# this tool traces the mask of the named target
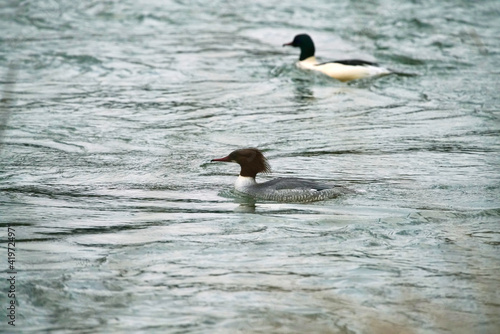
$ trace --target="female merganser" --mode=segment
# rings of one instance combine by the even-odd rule
[[[227,157],[216,159],[210,161],[233,162],[237,163],[242,167],[239,176],[235,183],[235,189],[239,192],[249,195],[255,198],[283,202],[307,202],[316,201],[338,197],[338,196],[352,191],[342,187],[318,183],[314,181],[298,178],[279,178],[269,181],[261,183],[257,183],[255,179],[256,175],[261,172],[266,173],[270,173],[270,166],[267,160],[259,150],[255,148],[247,148],[233,151]]]
[[[315,49],[314,44],[310,36],[306,34],[300,34],[295,36],[293,41],[289,43],[283,44],[283,46],[289,46],[298,47],[302,50],[297,65],[299,68],[313,70],[321,72],[340,81],[344,82],[373,76],[381,76],[390,74],[394,72],[379,66],[375,63],[356,59],[350,60],[342,60],[323,63],[318,63],[315,57]]]

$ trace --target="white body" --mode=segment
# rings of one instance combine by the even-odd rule
[[[321,72],[324,74],[343,82],[364,78],[374,76],[380,76],[389,74],[392,72],[385,68],[369,65],[357,65],[355,66],[332,62],[331,63],[319,64],[314,56],[313,56],[301,61],[297,62],[297,66],[302,69],[312,70]]]

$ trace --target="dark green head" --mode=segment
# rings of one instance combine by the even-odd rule
[[[313,56],[314,56],[315,52],[315,47],[313,42],[310,36],[306,34],[300,34],[295,36],[292,42],[283,44],[283,46],[288,46],[299,47],[301,50],[301,52],[299,60],[301,61]]]

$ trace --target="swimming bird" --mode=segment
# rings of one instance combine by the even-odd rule
[[[315,47],[313,41],[309,35],[305,34],[300,34],[295,36],[292,42],[283,44],[283,46],[288,46],[299,47],[301,51],[297,65],[299,68],[318,71],[343,82],[375,76],[381,76],[393,73],[391,70],[381,67],[376,63],[366,61],[357,59],[347,60],[341,60],[322,63],[318,63],[315,57]]]
[[[270,173],[270,166],[262,152],[255,148],[236,149],[227,156],[219,159],[212,159],[211,162],[231,162],[238,163],[242,169],[235,183],[235,190],[239,192],[255,198],[260,199],[283,202],[307,202],[323,200],[337,197],[343,194],[353,192],[343,187],[320,183],[315,181],[299,178],[278,178],[262,183],[257,183],[255,179],[258,173]]]

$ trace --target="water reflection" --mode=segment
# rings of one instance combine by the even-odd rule
[[[249,203],[239,204],[238,207],[233,211],[240,213],[255,213],[256,209],[256,202],[252,202],[254,203]]]
[[[311,88],[312,85],[306,81],[293,80],[294,86],[294,98],[296,102],[301,103],[305,102],[314,101],[315,99],[313,91]]]

